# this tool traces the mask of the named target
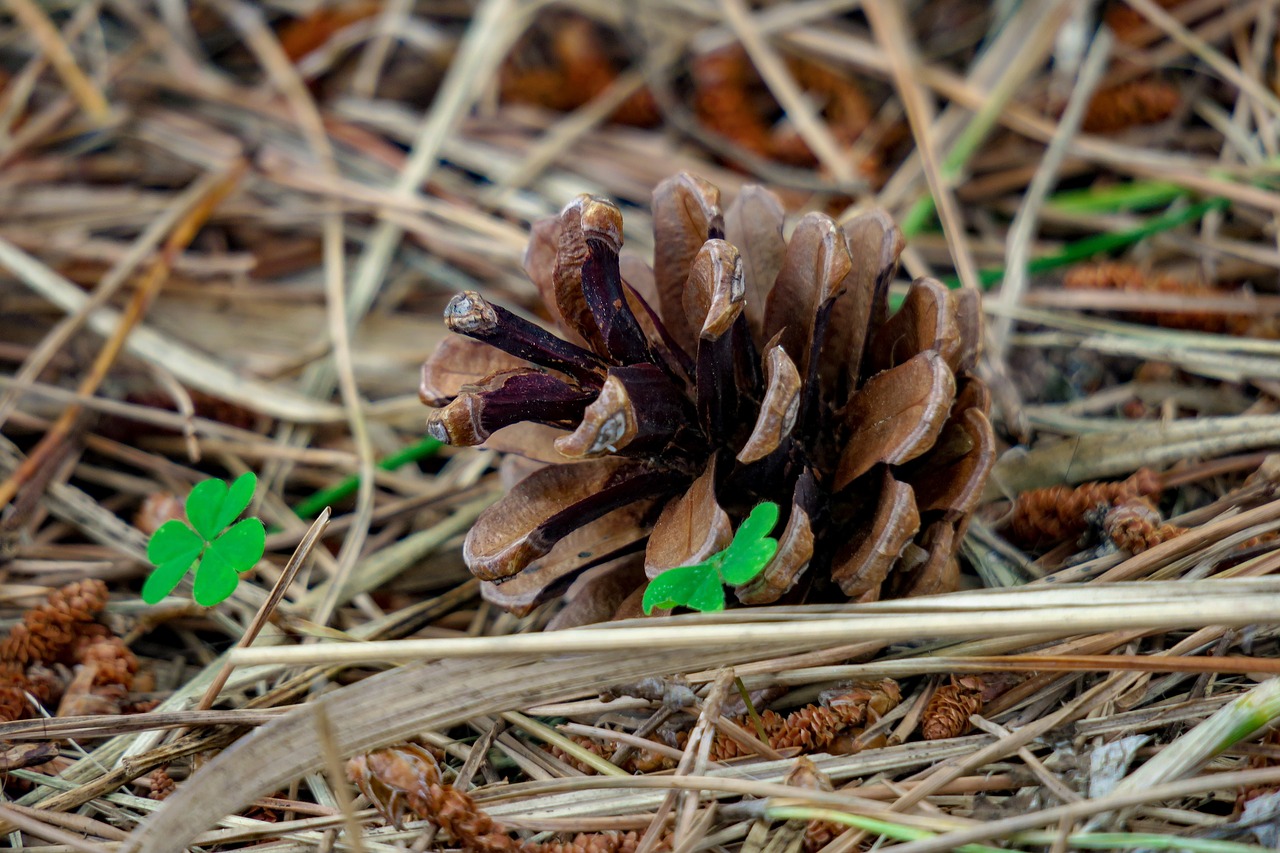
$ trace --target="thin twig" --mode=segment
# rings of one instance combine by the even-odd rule
[[[237,643],[236,648],[246,648],[250,647],[277,607],[313,548],[322,536],[329,523],[331,509],[326,507],[309,527],[303,539],[296,548],[273,586],[269,595],[259,608],[251,622]],[[210,683],[204,695],[194,708],[198,711],[205,711],[211,709],[236,664],[229,656]]]

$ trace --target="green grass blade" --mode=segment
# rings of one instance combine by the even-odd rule
[[[1124,248],[1152,236],[1198,220],[1211,211],[1228,209],[1231,201],[1221,198],[1213,198],[1178,210],[1170,211],[1152,218],[1135,228],[1119,232],[1094,235],[1068,244],[1059,252],[1034,259],[1028,263],[1028,273],[1039,273],[1072,265],[1102,254]],[[1003,266],[979,270],[979,282],[985,290],[1002,280],[1005,273]],[[942,279],[947,286],[954,288],[960,286],[957,276],[947,276]],[[893,293],[890,300],[891,306],[895,311],[902,303],[902,296]]]
[[[1179,199],[1191,195],[1186,189],[1175,184],[1159,181],[1133,181],[1110,187],[1063,191],[1055,194],[1046,200],[1046,208],[1057,213],[1077,215],[1092,215],[1151,209],[1168,205]]]
[[[351,475],[333,486],[320,490],[298,504],[294,509],[295,513],[302,518],[314,517],[325,508],[348,498],[357,491],[359,484],[359,475]],[[433,455],[443,446],[441,442],[433,438],[427,437],[388,456],[376,463],[378,468],[389,471],[394,470],[406,464],[428,458]]]

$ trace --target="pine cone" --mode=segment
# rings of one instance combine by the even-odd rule
[[[468,292],[455,297],[444,312],[447,326],[464,337],[447,339],[422,368],[421,398],[439,409],[427,420],[430,434],[454,445],[485,445],[547,462],[479,517],[464,544],[464,558],[491,602],[525,613],[589,567],[615,562],[621,568],[644,541],[647,576],[702,560],[727,546],[736,525],[762,500],[782,507],[781,547],[760,577],[736,591],[743,604],[770,603],[792,590],[864,599],[951,589],[957,577],[956,549],[995,458],[987,389],[972,373],[982,335],[978,295],[923,278],[912,284],[900,311],[889,317],[887,294],[902,246],[901,235],[883,211],[867,212],[841,228],[827,215],[808,213],[785,241],[782,205],[769,191],[747,186],[724,214],[715,187],[684,173],[659,184],[653,199],[656,250],[653,268],[621,253],[622,215],[611,202],[580,195],[557,218],[535,224],[525,264],[561,337]]]

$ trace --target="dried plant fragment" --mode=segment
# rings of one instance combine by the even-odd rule
[[[458,397],[430,417],[427,422],[427,431],[433,437],[443,442],[461,446],[474,446],[483,443],[497,430],[522,422],[566,427],[579,420],[594,394],[534,368],[524,368],[494,374],[477,386],[466,386]]]
[[[499,97],[505,103],[524,103],[559,111],[576,110],[601,95],[615,81],[626,60],[617,50],[623,41],[618,33],[585,16],[558,9],[550,9],[539,15],[534,24],[515,46],[499,73]],[[611,120],[624,124],[647,127],[657,124],[661,118],[654,97],[648,89],[641,89],[627,98],[611,115]]]
[[[959,578],[959,567],[954,555],[962,534],[957,523],[946,519],[939,519],[925,526],[917,544],[913,543],[910,547],[916,550],[916,559],[903,559],[904,567],[909,566],[909,570],[901,572],[895,577],[889,592],[895,597],[932,595],[955,589]]]
[[[1113,133],[1137,126],[1158,123],[1170,117],[1178,108],[1182,99],[1178,87],[1169,82],[1153,78],[1146,78],[1127,82],[1101,89],[1094,93],[1082,123],[1083,130],[1090,133]]]
[[[724,236],[724,219],[721,209],[718,189],[699,178],[682,173],[662,182],[653,192],[653,214],[655,237],[654,271],[659,301],[656,307],[675,342],[688,353],[695,353],[697,333],[688,323],[683,313],[683,294],[694,259],[707,239]]]
[[[724,215],[726,240],[741,250],[747,314],[752,328],[763,329],[766,298],[782,266],[787,244],[783,234],[785,214],[781,204],[773,194],[758,186],[750,185],[743,187]]]
[[[872,344],[872,353],[876,366],[882,370],[897,366],[923,350],[933,350],[939,353],[953,371],[957,369],[962,346],[960,326],[957,315],[957,299],[945,285],[933,279],[922,279],[913,283],[909,289],[901,309],[876,331]]]
[[[782,266],[766,303],[763,330],[766,337],[781,334],[780,344],[796,364],[802,375],[808,377],[809,366],[818,356],[810,350],[821,345],[834,300],[847,287],[853,264],[844,235],[834,221],[824,214],[810,213],[801,220],[788,243]]]
[[[743,48],[734,45],[695,56],[692,65],[695,105],[699,118],[710,129],[750,152],[774,160],[798,166],[813,167],[818,161],[800,134],[788,121]],[[811,100],[819,106],[822,118],[842,145],[849,145],[858,138],[871,120],[872,107],[855,80],[808,57],[790,56],[785,58],[788,72]],[[861,167],[866,174],[874,174],[879,164],[873,154]]]
[[[452,299],[444,311],[445,324],[452,331],[489,344],[514,356],[566,374],[588,385],[598,384],[604,372],[604,363],[591,352],[554,336],[537,326],[497,306],[492,305],[475,291],[466,291]]]
[[[426,748],[413,744],[402,744],[353,757],[347,764],[347,774],[389,822],[399,828],[409,814],[432,821],[468,853],[562,853],[567,850],[585,853],[633,853],[639,842],[639,833],[580,833],[567,842],[520,842],[508,835],[503,827],[481,810],[469,795],[443,783],[437,759]]]
[[[634,463],[608,459],[586,462],[571,466],[549,466],[533,473],[518,484],[504,500],[486,509],[468,534],[464,544],[463,555],[468,565],[479,579],[494,581],[509,577],[525,568],[532,560],[545,554],[568,533],[625,504],[669,490],[672,486],[670,479]]]
[[[907,545],[919,530],[920,519],[912,488],[896,480],[886,471],[874,515],[862,536],[856,537],[840,551],[832,570],[832,576],[846,596],[857,598],[878,589]]]
[[[744,604],[759,604],[775,602],[793,588],[807,569],[813,556],[815,543],[812,518],[817,502],[817,484],[811,472],[806,471],[797,482],[789,516],[779,540],[778,550],[772,560],[755,579],[734,589],[737,599]]]
[[[767,351],[765,365],[767,379],[765,396],[750,436],[737,456],[738,461],[744,463],[756,462],[775,452],[790,435],[796,424],[800,406],[802,385],[799,374],[793,362],[782,347],[775,345]]]
[[[158,767],[144,778],[149,786],[150,790],[147,798],[159,801],[164,800],[176,790],[176,782],[169,774],[166,767]]]
[[[827,750],[847,736],[860,733],[898,705],[901,700],[900,688],[893,679],[847,683],[823,693],[819,703],[805,706],[785,715],[767,709],[759,715],[770,747],[775,750],[798,749],[804,754]],[[752,755],[746,746],[718,732],[711,746],[711,760],[721,762]],[[630,772],[651,772],[673,767],[675,763],[670,757],[642,752],[622,767]],[[598,754],[607,754],[600,743],[589,738],[575,737],[574,741]],[[734,718],[734,722],[750,731],[755,731],[753,721],[743,716]],[[688,737],[688,731],[676,732],[676,745],[683,749]],[[565,759],[565,754],[552,747],[551,753]]]
[[[422,367],[419,390],[419,396],[424,404],[436,407],[445,406],[460,394],[466,386],[481,384],[486,377],[500,372],[528,367],[528,362],[509,355],[482,342],[459,336],[444,338]]]
[[[25,666],[32,663],[68,662],[67,655],[73,650],[75,641],[105,606],[107,599],[107,587],[99,580],[87,580],[70,584],[50,593],[46,602],[25,612],[23,618],[0,644],[0,661],[7,665]]]
[[[67,692],[85,697],[80,706],[88,713],[118,713],[138,669],[138,660],[125,644],[94,619],[107,603],[107,588],[103,582],[93,579],[69,584],[50,593],[44,603],[27,611],[0,644],[0,721],[20,720],[33,712],[28,693],[46,707],[64,694],[64,678],[57,673],[67,671],[54,665],[77,666],[77,671]]]
[[[1153,293],[1195,298],[1221,298],[1232,294],[1231,289],[1184,280],[1172,275],[1148,271],[1130,263],[1104,262],[1073,267],[1064,275],[1063,286],[1069,290],[1115,290],[1134,293]],[[1230,313],[1223,311],[1142,311],[1131,315],[1144,322],[1168,328],[1192,330],[1211,333],[1272,338],[1278,337],[1274,316],[1256,317],[1256,308],[1243,299],[1238,310]]]
[[[646,555],[646,572],[651,578],[670,568],[697,563],[726,548],[733,537],[733,528],[728,515],[717,502],[715,494],[715,467],[713,463],[691,486],[684,495],[668,504],[654,525]]]
[[[888,288],[898,267],[898,260],[905,244],[901,233],[886,212],[873,210],[858,215],[843,227],[849,254],[855,265],[844,293],[838,295],[832,308],[820,372],[824,390],[837,408],[844,405],[850,394],[858,389],[869,337],[888,319]]]
[[[927,704],[921,718],[921,733],[925,740],[936,740],[958,737],[969,731],[971,715],[981,712],[984,702],[984,683],[982,677],[977,675],[952,676],[950,683],[937,688]]]
[[[574,432],[555,441],[555,448],[568,458],[584,458],[615,454],[624,449],[634,452],[661,451],[673,443],[690,414],[683,397],[663,372],[653,365],[644,364],[611,369],[598,395],[581,413],[581,420]]]
[[[1141,469],[1123,481],[1112,483],[1092,482],[1073,487],[1060,485],[1033,490],[1020,494],[1015,502],[1007,527],[1010,534],[1016,541],[1031,547],[1042,547],[1060,542],[1083,533],[1089,523],[1086,515],[1089,511],[1107,507],[1133,497],[1146,497],[1158,495],[1162,488],[1160,476],[1149,469]]]
[[[945,426],[934,447],[910,465],[910,472],[915,474],[917,507],[922,512],[942,512],[947,519],[967,517],[977,506],[988,475],[996,462],[996,450],[991,427],[984,413],[989,407],[974,402],[962,408],[959,398],[953,410],[959,410]]]
[[[1103,528],[1108,538],[1121,550],[1136,554],[1144,551],[1186,532],[1186,528],[1163,522],[1158,511],[1146,497],[1131,497],[1117,504],[1106,513],[1103,522]]]

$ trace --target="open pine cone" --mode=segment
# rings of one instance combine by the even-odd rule
[[[560,337],[468,291],[452,299],[444,320],[454,332],[422,367],[421,398],[439,409],[428,420],[429,433],[453,445],[485,445],[546,462],[478,518],[464,545],[464,558],[490,601],[524,613],[594,566],[586,620],[609,617],[621,598],[631,593],[623,612],[634,612],[644,577],[702,560],[726,547],[737,524],[761,501],[776,501],[782,509],[777,555],[758,578],[734,591],[742,604],[774,603],[785,594],[869,599],[949,590],[959,577],[955,553],[995,458],[987,388],[972,372],[982,334],[978,295],[923,278],[912,283],[901,310],[889,317],[886,294],[902,247],[901,234],[883,211],[864,213],[841,228],[828,216],[810,212],[784,240],[782,206],[771,192],[748,185],[722,215],[717,188],[683,172],[665,181],[654,191],[655,265],[622,254],[622,215],[611,202],[583,195],[568,203],[559,217],[535,223],[525,263]]]

